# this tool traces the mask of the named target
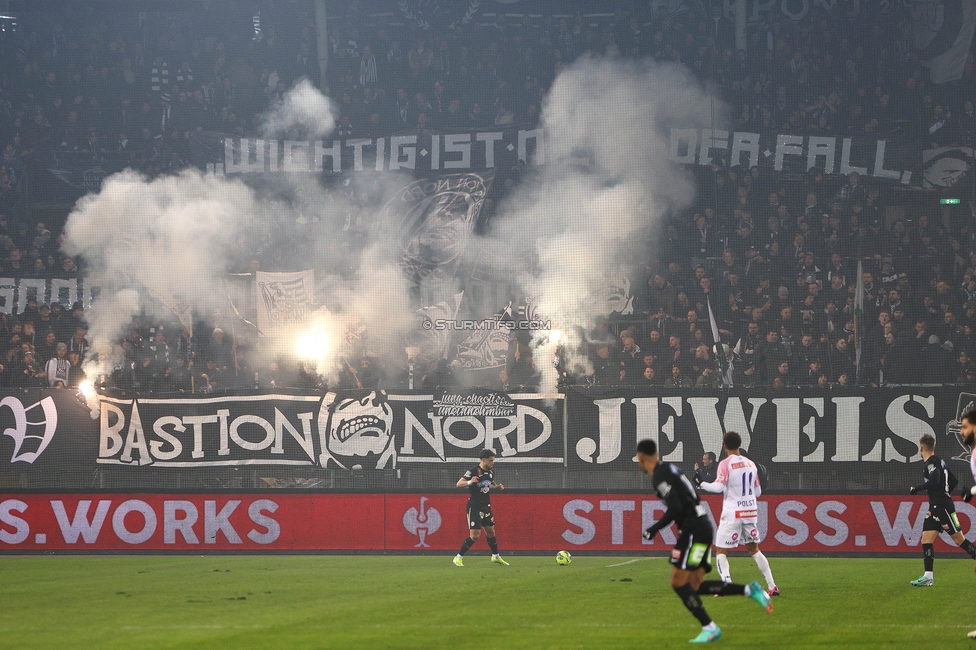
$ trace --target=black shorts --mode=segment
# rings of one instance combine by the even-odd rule
[[[469,529],[480,529],[483,527],[493,527],[495,524],[491,510],[491,506],[480,506],[475,509],[475,506],[469,503],[467,509],[467,518]]]
[[[951,536],[956,533],[961,531],[961,527],[953,505],[940,505],[930,504],[929,509],[924,521],[923,527],[923,531],[932,531],[945,532]]]
[[[712,570],[711,561],[711,549],[713,541],[713,530],[708,520],[703,518],[699,520],[694,524],[679,530],[679,535],[670,558],[670,563],[677,568],[692,571],[702,567],[707,574]]]

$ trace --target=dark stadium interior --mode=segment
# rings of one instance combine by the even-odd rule
[[[709,276],[724,341],[737,347],[736,385],[787,388],[791,386],[973,382],[976,369],[974,250],[972,174],[952,186],[926,192],[884,178],[864,177],[858,182],[818,167],[775,170],[768,154],[756,166],[690,165],[698,188],[694,204],[661,220],[644,261],[630,271],[634,313],[612,319],[608,332],[630,330],[638,349],[653,353],[653,379],[644,377],[645,361],[614,340],[607,363],[597,357],[594,375],[576,382],[718,387],[721,382],[704,371],[715,363],[699,275]],[[339,104],[339,136],[369,137],[422,130],[438,133],[500,125],[535,126],[547,91],[558,72],[581,56],[633,57],[682,62],[722,95],[713,121],[732,131],[882,139],[917,150],[972,147],[976,126],[971,69],[961,80],[933,84],[912,45],[908,12],[864,7],[858,19],[847,16],[842,2],[830,13],[814,2],[797,22],[774,8],[747,26],[748,49],[734,53],[733,21],[694,3],[679,3],[676,13],[640,2],[484,3],[472,21],[452,27],[438,14],[426,30],[394,2],[330,3],[327,91]],[[193,132],[209,131],[254,136],[258,117],[301,76],[321,84],[313,5],[301,2],[229,3],[201,2],[170,3],[162,14],[151,2],[9,3],[2,34],[0,205],[4,274],[66,277],[85,272],[85,259],[69,259],[58,246],[72,187],[55,187],[51,167],[135,168],[152,177],[194,165]],[[142,369],[117,383],[145,391],[185,390],[214,354],[205,314],[190,351],[175,349],[178,333],[169,323],[135,322],[127,355]],[[22,360],[17,342],[30,338],[40,368],[55,351],[43,338],[49,331],[66,344],[74,333],[69,304],[63,304],[51,324],[36,322],[33,336],[14,338],[15,324],[37,319],[37,311],[3,316],[4,382],[19,386],[25,379],[11,372]],[[244,244],[229,270],[296,270],[303,262],[294,242],[269,231]],[[234,364],[223,358],[208,382],[217,389],[250,388],[267,363],[244,355]],[[861,372],[854,374],[853,301],[859,260],[868,274]],[[363,379],[371,386],[403,383],[392,359],[372,359]],[[496,170],[493,203],[522,180],[519,164]],[[309,387],[319,383],[282,358],[280,386]],[[493,377],[490,384],[534,385],[533,373],[511,357],[506,380]],[[163,347],[151,341],[160,327],[168,334]],[[938,199],[952,196],[962,202],[942,207]],[[355,243],[355,229],[335,234]],[[242,333],[234,347],[254,347]],[[667,344],[672,335],[680,336],[679,348]],[[355,383],[347,371],[338,382]]]
[[[407,0],[220,2],[23,2],[0,2],[0,275],[11,279],[0,318],[0,384],[15,389],[53,386],[60,343],[71,366],[61,387],[77,388],[86,378],[108,396],[244,395],[272,390],[304,394],[363,389],[623,390],[715,394],[731,389],[764,396],[835,395],[911,384],[964,386],[976,382],[976,182],[972,173],[976,118],[973,65],[941,73],[930,59],[943,33],[922,51],[908,6],[892,2],[743,3],[737,27],[737,3],[596,1],[432,2]],[[347,280],[368,273],[365,257],[385,196],[374,183],[354,181],[366,148],[400,137],[438,150],[452,132],[518,138],[518,148],[498,146],[491,179],[480,191],[473,234],[492,236],[522,189],[536,179],[537,134],[555,79],[584,60],[685,65],[710,96],[706,121],[671,133],[671,156],[695,183],[691,201],[651,214],[627,242],[643,251],[609,280],[603,316],[568,325],[576,334],[546,346],[521,329],[497,341],[455,341],[432,355],[408,337],[395,350],[371,346],[370,323],[348,330],[339,364],[324,371],[294,353],[296,340],[265,340],[256,324],[255,274],[315,270],[319,276]],[[330,133],[345,149],[313,179],[322,198],[351,206],[323,241],[308,239],[307,221],[255,220],[230,246],[220,268],[230,295],[221,310],[182,312],[150,290],[169,310],[143,308],[98,348],[89,338],[89,315],[101,296],[88,256],[63,249],[68,214],[98,192],[115,171],[137,170],[146,184],[194,168],[207,178],[231,173],[241,147],[266,133],[261,124],[303,78],[328,97],[336,121]],[[436,273],[446,251],[420,236],[419,248],[408,250],[409,310],[422,321],[459,291],[465,302],[455,319],[528,321],[532,299],[513,271],[528,263],[512,250],[509,276],[464,256],[446,281]],[[252,163],[274,171],[283,141],[315,138],[294,128],[271,142],[274,161]],[[256,173],[246,182],[280,201],[290,191]],[[606,107],[608,130],[634,105]],[[583,151],[574,163],[585,171],[599,165]],[[365,177],[377,156],[367,152]]]
[[[917,647],[971,644],[976,513],[976,0],[0,0],[0,648],[82,648],[636,648],[719,641],[752,649]]]

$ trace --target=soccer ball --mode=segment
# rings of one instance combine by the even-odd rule
[[[564,551],[559,551],[556,555],[556,561],[558,565],[562,566],[569,565],[572,560],[571,554],[567,551],[563,550]]]

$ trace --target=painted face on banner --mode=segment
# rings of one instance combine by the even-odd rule
[[[406,242],[404,253],[408,259],[415,259],[423,264],[437,267],[451,262],[457,259],[467,241],[475,210],[474,201],[471,195],[461,192],[437,194],[417,207],[421,214],[415,217],[424,221],[416,231],[415,235]]]
[[[376,467],[380,467],[380,459],[385,464],[385,455],[390,451],[392,440],[393,412],[388,402],[386,391],[374,391],[361,398],[346,398],[339,401],[330,417],[329,431],[327,446],[330,454],[345,465],[350,466],[356,464],[367,465],[367,459],[370,455],[377,456]]]
[[[628,278],[620,276],[610,278],[607,284],[593,295],[592,300],[595,309],[602,315],[620,314],[622,315],[633,314],[633,297],[630,291],[630,282]]]
[[[943,187],[951,187],[957,183],[970,167],[964,159],[952,157],[945,157],[938,160],[932,165],[926,169],[926,178],[930,180],[935,185]]]
[[[434,272],[453,274],[463,253],[481,209],[490,181],[477,174],[458,174],[428,180],[424,179],[411,183],[397,193],[383,209],[389,223],[398,224],[393,228],[401,254],[401,264],[408,273],[418,280]]]
[[[923,188],[950,188],[963,179],[973,165],[976,160],[973,149],[966,147],[946,147],[923,151]]]

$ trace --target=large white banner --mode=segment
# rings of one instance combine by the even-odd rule
[[[314,270],[307,270],[298,272],[257,272],[255,285],[257,312],[257,326],[263,336],[273,336],[284,333],[283,330],[289,326],[306,324],[313,309],[314,295]]]

